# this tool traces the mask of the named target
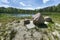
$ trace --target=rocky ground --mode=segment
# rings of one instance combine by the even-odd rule
[[[60,26],[56,26],[55,24],[50,24],[46,25],[49,27],[47,28],[39,28],[36,26],[35,28],[29,29],[25,26],[24,27],[24,23],[23,20],[20,20],[20,22],[14,21],[10,23],[7,23],[5,26],[5,28],[1,26],[2,24],[0,22],[0,40],[60,40]]]

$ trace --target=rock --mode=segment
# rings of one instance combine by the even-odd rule
[[[25,19],[24,21],[24,25],[26,25],[30,23],[30,20],[29,19]]]
[[[46,22],[50,22],[53,23],[52,18],[48,17],[50,16],[45,16],[44,19]]]
[[[60,39],[60,35],[58,31],[56,29],[55,31],[51,33],[55,36],[57,36],[58,39]]]
[[[33,33],[33,36],[36,40],[40,40],[42,38],[42,34],[41,33],[36,31],[36,32]]]
[[[44,24],[48,24],[50,23],[45,21]]]
[[[45,34],[43,34],[43,40],[49,40],[48,36]]]
[[[33,21],[30,21],[30,24],[26,25],[26,26],[28,29],[35,28],[35,24],[34,26]]]
[[[34,15],[33,18],[33,22],[35,25],[39,25],[44,23],[44,19],[42,15],[39,13],[38,13]]]
[[[50,33],[48,33],[48,36],[49,40],[55,40],[54,36]]]

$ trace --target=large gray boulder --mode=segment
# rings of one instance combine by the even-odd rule
[[[33,22],[35,25],[39,25],[44,23],[44,19],[42,15],[40,14],[42,13],[38,13],[34,15],[33,18]]]

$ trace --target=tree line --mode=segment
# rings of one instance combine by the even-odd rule
[[[31,14],[35,12],[34,10],[26,10],[14,8],[10,7],[6,8],[4,7],[0,7],[0,13],[30,13]]]
[[[41,9],[37,10],[40,12],[60,12],[60,4],[56,5],[58,6],[52,6]]]
[[[4,7],[0,7],[0,13],[24,13],[31,14],[39,12],[60,12],[60,4],[56,6],[47,7],[42,9],[29,10],[26,10],[14,8],[10,7],[6,8]]]

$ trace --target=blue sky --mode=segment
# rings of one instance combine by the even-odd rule
[[[60,3],[60,0],[0,0],[0,7],[12,7],[22,9],[30,9],[31,10],[38,9],[50,6],[57,5]]]

